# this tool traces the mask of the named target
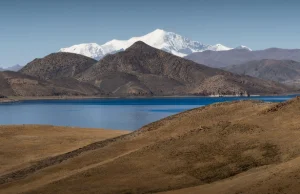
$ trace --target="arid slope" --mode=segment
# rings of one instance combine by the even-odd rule
[[[89,129],[70,127],[62,127],[43,125],[23,125],[19,126],[0,126],[0,154],[1,158],[0,163],[0,175],[7,173],[7,172],[22,168],[42,159],[64,153],[98,141],[128,133],[128,131],[109,130],[97,129]]]
[[[292,188],[299,193],[298,174],[300,167],[299,162],[292,162],[300,159],[300,122],[299,118],[300,110],[300,97],[284,103],[265,103],[254,101],[246,101],[215,104],[178,114],[148,125],[133,133],[108,140],[98,142],[74,151],[55,157],[43,160],[27,168],[0,177],[0,193],[70,193],[103,193],[107,194],[124,193],[153,193],[193,187],[212,187],[211,193],[216,193],[222,184],[227,182],[227,188],[224,187],[224,193],[269,193],[275,191],[288,192]],[[268,184],[267,188],[262,181],[252,181],[254,172],[260,173],[267,178],[261,177],[257,180],[266,180]],[[280,177],[289,177],[289,179],[280,181]],[[286,164],[290,168],[283,168]],[[230,181],[234,181],[230,188]]]

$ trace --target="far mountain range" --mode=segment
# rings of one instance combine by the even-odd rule
[[[234,73],[241,74],[274,81],[299,87],[300,83],[300,73],[299,69],[300,55],[300,49],[290,49],[270,48],[263,50],[253,50],[245,46],[239,46],[232,48],[220,44],[212,45],[204,44],[198,41],[194,41],[175,33],[158,29],[150,33],[140,37],[134,37],[127,40],[113,40],[99,46],[97,43],[82,44],[60,49],[61,52],[69,52],[84,55],[93,58],[97,60],[102,59],[105,55],[117,53],[125,50],[138,41],[142,41],[152,47],[165,51],[174,55],[188,59],[200,64],[215,68],[220,68]]]
[[[242,75],[247,75],[263,79],[271,80],[282,83],[290,85],[294,85],[299,87],[300,83],[300,62],[298,62],[291,60],[280,60],[268,59],[265,59],[261,60],[257,60],[248,62],[238,65],[233,65],[222,68],[227,71],[228,71]]]
[[[17,65],[12,66],[5,68],[1,68],[0,66],[0,71],[20,71],[18,70],[22,69],[23,66],[17,64]]]
[[[285,93],[294,91],[294,89],[282,84],[249,76],[236,74],[219,69],[209,67],[174,55],[164,51],[150,46],[139,40],[125,50],[114,54],[107,55],[99,61],[82,55],[64,52],[53,53],[43,58],[36,59],[29,63],[18,72],[14,73],[10,72],[6,72],[0,73],[0,79],[3,79],[3,84],[1,89],[2,95],[9,96],[15,95],[28,96],[36,96],[51,95],[59,96],[63,95],[110,96],[166,96],[189,95],[234,95],[263,94]]]
[[[84,55],[98,60],[102,58],[106,55],[115,53],[126,49],[136,42],[141,41],[153,47],[158,49],[163,50],[177,56],[183,57],[196,52],[202,52],[207,50],[216,51],[221,51],[232,50],[233,48],[228,47],[221,44],[211,45],[202,43],[198,41],[193,41],[187,38],[172,32],[168,32],[158,29],[141,37],[134,37],[127,40],[118,40],[114,39],[102,45],[95,43],[91,43],[74,45],[70,47],[61,49],[58,51],[65,52],[69,52]],[[239,49],[251,51],[251,49],[245,46],[240,45],[234,49],[241,50]]]
[[[258,51],[254,51],[244,46],[230,48],[219,44],[215,45],[206,45],[199,42],[190,40],[174,33],[161,30],[157,30],[144,36],[132,38],[126,41],[114,40],[100,46],[94,43],[77,45],[68,48],[60,49],[60,52],[50,54],[43,58],[37,58],[23,67],[18,65],[10,69],[3,69],[0,73],[0,95],[9,96],[60,96],[64,95],[71,96],[77,95],[84,96],[112,96],[116,97],[127,96],[166,96],[189,95],[233,95],[266,94],[297,93],[300,86],[300,49],[282,49],[274,48]]]
[[[281,60],[291,60],[300,62],[300,49],[287,49],[273,48],[269,48],[269,49],[253,51],[241,50],[232,50],[215,52],[211,51],[197,52],[185,57],[188,59],[198,63],[208,65],[206,66],[221,68],[232,65],[236,65],[246,63],[252,61],[258,61],[266,59]]]

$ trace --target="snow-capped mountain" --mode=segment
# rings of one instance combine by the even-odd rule
[[[58,51],[63,52],[67,52],[79,54],[93,58],[98,59],[102,58],[105,54],[101,46],[95,43],[89,43],[87,44],[82,44],[74,45],[68,48],[63,48]]]
[[[18,71],[24,67],[18,64],[7,68],[5,68],[5,70],[14,71]]]
[[[218,51],[224,51],[231,50],[234,48],[230,48],[225,46],[221,44],[217,44],[215,45],[209,46],[207,50]]]
[[[245,50],[251,51],[253,50],[245,46],[241,45],[237,47],[234,49]]]
[[[23,68],[23,66],[16,64],[18,65],[10,66],[12,67],[2,68],[0,66],[0,71],[18,71]]]
[[[106,43],[102,45],[95,43],[81,44],[72,46],[67,48],[63,48],[58,51],[63,52],[68,52],[75,53],[87,56],[98,60],[105,56],[105,55],[115,53],[126,49],[136,42],[138,41],[142,41],[149,45],[158,49],[160,49],[178,56],[183,57],[195,52],[201,52],[206,50],[219,51],[229,50],[233,49],[220,44],[212,45],[207,45],[197,41],[194,41],[172,32],[167,32],[158,28],[157,30],[143,36],[130,38],[129,40],[113,40]]]

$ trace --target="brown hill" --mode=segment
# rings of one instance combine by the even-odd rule
[[[91,83],[105,91],[117,96],[128,95],[173,95],[210,94],[218,93],[227,94],[234,94],[246,91],[257,94],[262,93],[279,93],[289,91],[287,87],[270,81],[266,81],[246,76],[237,75],[218,69],[211,68],[203,65],[197,64],[189,60],[184,59],[154,48],[149,46],[142,42],[137,42],[129,48],[122,52],[104,57],[104,58],[79,75],[78,79],[82,81]]]
[[[0,143],[1,151],[0,170],[0,174],[7,173],[11,170],[20,169],[32,164],[34,161],[38,161],[45,158],[50,157],[80,148],[91,143],[129,133],[128,131],[109,130],[99,129],[94,129],[70,127],[61,127],[45,125],[20,125],[16,126],[12,125],[7,126],[1,125],[0,128]]]
[[[34,60],[21,69],[20,72],[27,75],[38,77],[38,78],[47,80],[52,79],[58,78],[73,77],[77,74],[87,69],[92,65],[98,61],[91,58],[76,54],[72,53],[58,52],[60,53],[53,53],[43,58]]]
[[[198,52],[191,54],[186,57],[188,59],[196,62],[202,64],[212,67],[218,67],[216,68],[224,67],[232,65],[236,65],[245,63],[250,61],[267,59],[282,60],[287,60],[300,61],[300,49],[288,49],[272,48],[267,49],[255,51],[251,51],[244,49],[235,49],[227,51],[210,51]]]
[[[300,83],[300,62],[298,62],[290,60],[281,60],[263,59],[265,60],[256,61],[252,61],[242,64],[238,65],[234,65],[226,67],[223,69],[237,74],[244,75],[248,75],[253,77],[257,77],[263,79],[273,80],[274,81],[288,84],[299,85]]]
[[[68,78],[56,79],[48,81],[39,79],[38,78],[27,75],[17,72],[3,71],[5,72],[0,72],[0,94],[6,96],[47,96],[70,95],[90,95],[90,96],[94,95],[103,94],[100,89],[88,84],[80,82],[77,80],[72,78]]]
[[[299,119],[300,109],[300,98],[296,98],[290,101],[282,103],[265,103],[254,101],[245,101],[215,104],[178,114],[148,125],[133,133],[108,140],[98,142],[65,154],[42,160],[28,167],[10,174],[0,176],[0,193],[37,193],[41,194],[52,193],[103,193],[107,194],[124,193],[151,193],[174,190],[189,187],[188,191],[194,193],[300,193],[299,175],[300,143]]]

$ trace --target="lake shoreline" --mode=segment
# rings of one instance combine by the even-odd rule
[[[237,193],[242,191],[240,185],[245,185],[243,192],[256,187],[259,183],[271,180],[265,188],[261,188],[252,193],[266,193],[280,182],[287,180],[284,184],[280,184],[280,188],[297,181],[299,169],[299,155],[295,155],[300,148],[300,144],[297,140],[300,136],[299,131],[294,128],[300,124],[298,117],[300,101],[299,97],[280,104],[261,103],[254,101],[244,101],[224,103],[206,108],[196,109],[146,125],[134,133],[119,131],[117,135],[114,131],[87,131],[80,129],[41,126],[36,128],[29,126],[9,127],[0,128],[0,142],[4,161],[0,171],[0,187],[1,193],[83,193],[135,193],[138,189],[139,193],[157,193],[167,191],[168,194],[199,193],[222,193],[225,189],[226,193]],[[286,192],[289,193],[300,187],[293,187]],[[197,175],[197,179],[190,179],[191,175]],[[206,180],[199,184],[198,179]],[[213,181],[210,177],[217,177]],[[208,160],[213,162],[208,165]]]
[[[120,130],[136,130],[147,124],[151,123],[175,114],[192,109],[211,104],[232,101],[250,101],[281,102],[292,98],[296,96],[268,96],[264,97],[260,96],[256,97],[197,97],[193,96],[185,97],[163,97],[141,98],[95,98],[86,97],[82,98],[78,97],[57,98],[59,97],[27,98],[13,98],[11,102],[2,105],[0,111],[1,116],[0,124],[8,125],[15,124],[48,124],[60,126],[88,127],[91,128],[104,128]]]
[[[254,97],[275,96],[279,96],[300,95],[299,93],[288,93],[286,94],[255,94],[248,97],[246,96],[226,95],[221,96],[217,95],[204,96],[190,95],[185,95],[165,96],[23,96],[25,97],[19,96],[9,96],[6,98],[0,98],[0,104],[13,103],[15,103],[23,101],[28,101],[49,100],[83,100],[104,99],[145,99],[166,98],[208,98],[206,97],[212,98],[233,97],[241,97],[246,99],[249,98]]]

